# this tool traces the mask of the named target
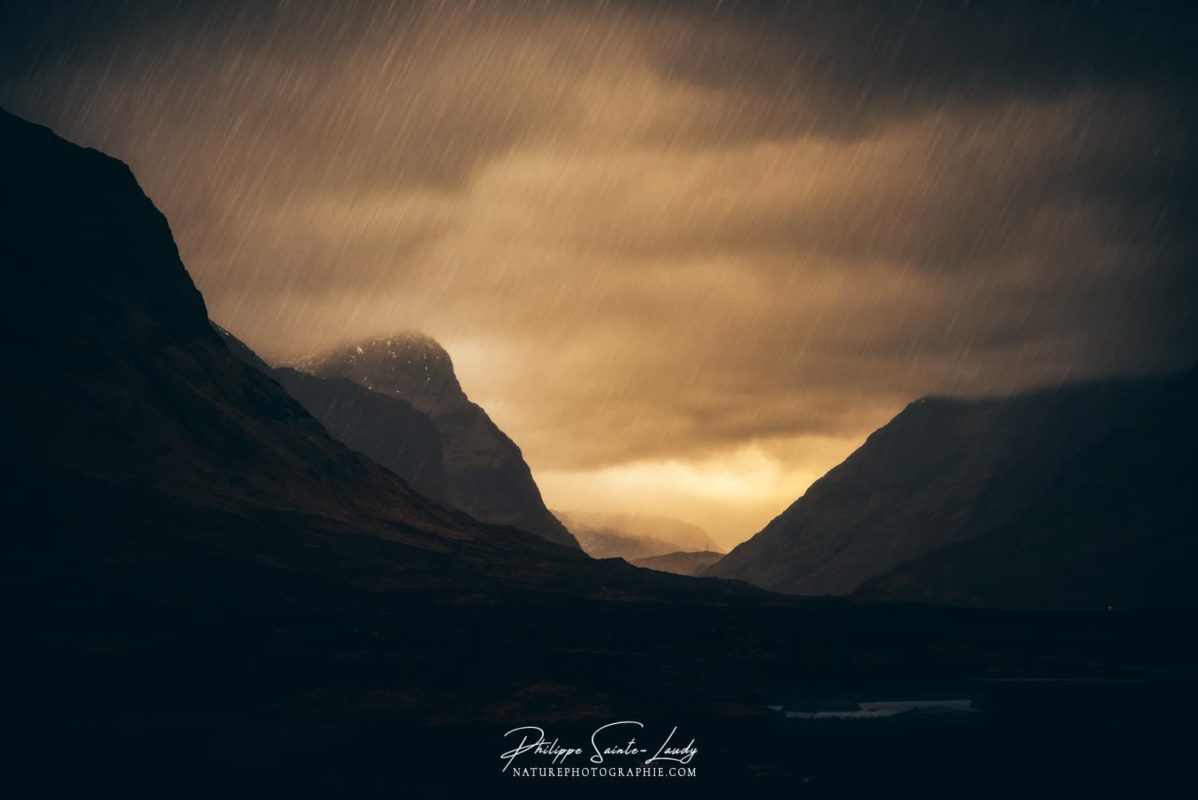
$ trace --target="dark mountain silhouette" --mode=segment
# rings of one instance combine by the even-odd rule
[[[948,547],[898,567],[866,583],[860,594],[866,598],[977,606],[1041,608],[1089,608],[1198,605],[1198,474],[1194,469],[1198,443],[1198,372],[1191,373],[1073,457],[1041,497],[1010,521],[974,539]]]
[[[9,342],[23,342],[9,353],[4,370],[6,419],[17,420],[10,443],[12,463],[22,465],[7,484],[12,522],[36,525],[40,535],[5,541],[28,557],[4,560],[22,585],[70,583],[82,557],[127,570],[155,562],[157,580],[195,581],[197,558],[242,571],[252,564],[280,564],[337,581],[430,582],[445,588],[464,580],[474,588],[488,576],[509,585],[588,591],[586,583],[619,567],[592,563],[574,548],[562,548],[514,528],[489,526],[424,497],[395,475],[335,440],[278,383],[235,357],[208,321],[204,302],[183,267],[165,219],[145,196],[126,165],[98,152],[71,145],[44,128],[0,114],[0,152],[7,209],[2,242],[10,266],[0,323]],[[221,583],[219,569],[204,579]]]
[[[263,359],[247,345],[225,328],[213,322],[212,327],[220,336],[231,353],[242,362],[268,376],[274,377],[274,369]]]
[[[180,262],[167,225],[123,164],[0,112],[0,251],[5,257],[3,411],[9,426],[0,584],[5,623],[6,722],[21,735],[6,747],[8,784],[34,786],[39,796],[508,796],[514,779],[498,769],[504,731],[531,723],[582,747],[601,723],[646,719],[643,741],[656,747],[674,726],[700,749],[688,790],[701,796],[792,796],[799,785],[842,796],[957,796],[981,785],[983,796],[1014,796],[1049,773],[1075,794],[1120,786],[1125,796],[1173,796],[1160,785],[1184,771],[1187,739],[1174,730],[1192,717],[1194,658],[1189,626],[1170,618],[1101,613],[1019,616],[794,601],[733,584],[651,572],[615,560],[599,561],[517,529],[487,526],[417,494],[399,477],[337,441],[275,381],[237,359],[207,321],[204,303]],[[1029,706],[1022,683],[986,697],[985,724],[946,727],[934,720],[827,736],[767,710],[795,693],[860,697],[946,686],[973,686],[975,675],[1090,674],[1108,667],[1145,679],[1087,684],[1082,705]],[[572,796],[607,796],[613,783],[583,779],[567,787]],[[643,794],[660,796],[664,782],[636,780]],[[1095,761],[1125,769],[1093,772]]]
[[[586,511],[566,511],[555,510],[554,514],[566,524],[586,553],[596,558],[619,557],[629,561],[682,551],[695,551],[708,550],[723,553],[718,546],[703,529],[681,520],[661,515]]]
[[[681,551],[639,559],[632,562],[636,566],[674,574],[694,576],[702,575],[709,567],[721,558],[722,554],[714,551]]]
[[[1165,378],[1139,381],[1115,381],[1068,386],[1000,399],[962,400],[931,397],[914,402],[808,490],[806,494],[749,541],[738,546],[711,568],[708,574],[745,580],[777,591],[809,595],[849,595],[867,581],[912,560],[981,535],[1014,519],[1042,496],[1077,455],[1106,436],[1121,419],[1145,407],[1171,382]]]
[[[548,511],[518,446],[495,425],[480,406],[470,401],[458,382],[448,353],[433,339],[413,332],[359,343],[300,365],[303,370],[319,377],[351,380],[375,392],[402,399],[431,418],[441,439],[447,502],[482,521],[518,527],[560,544],[578,547],[573,535]]]
[[[273,378],[335,437],[352,448],[391,470],[427,497],[444,501],[446,493],[440,439],[430,418],[401,399],[377,393],[345,379],[318,378],[290,368],[273,369],[250,348],[225,329],[214,325],[233,354],[248,365]]]

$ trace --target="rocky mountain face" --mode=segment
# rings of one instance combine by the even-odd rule
[[[215,330],[231,353],[240,361],[266,375],[273,377],[274,369],[263,359],[247,345],[229,331],[213,321],[210,326]]]
[[[447,736],[455,742],[518,717],[537,719],[545,696],[558,708],[572,697],[595,697],[615,667],[583,649],[628,629],[651,643],[663,641],[658,627],[626,624],[647,615],[630,612],[610,623],[607,614],[649,603],[698,602],[754,597],[739,587],[639,570],[617,561],[601,562],[518,529],[487,525],[419,494],[393,473],[340,443],[274,380],[238,359],[209,323],[204,302],[182,265],[168,226],[124,164],[0,111],[0,245],[7,283],[0,297],[0,325],[6,341],[1,408],[9,426],[0,557],[0,601],[6,609],[4,671],[21,690],[7,710],[24,735],[11,760],[51,796],[110,790],[134,794],[228,794],[254,787],[269,795],[394,793],[396,769],[430,764],[440,792],[422,791],[420,779],[403,784],[418,796],[495,794],[497,790],[445,790],[455,768],[439,743],[412,753],[395,736],[423,739],[436,717],[461,721]],[[611,648],[667,662],[638,642]],[[562,624],[521,624],[546,612],[560,613]]]
[[[1198,599],[1198,477],[1193,464],[1198,448],[1198,372],[1192,371],[1178,382],[1167,385],[1151,402],[1120,420],[1112,429],[1072,457],[1044,493],[1011,520],[971,540],[945,548],[899,566],[865,583],[859,594],[865,598],[971,606],[1041,608],[1130,608],[1148,606],[1194,606]]]
[[[428,417],[400,399],[370,391],[349,380],[317,377],[288,368],[279,368],[272,371],[275,379],[338,439],[404,478],[414,489],[431,498],[446,501],[447,489],[440,438],[434,425]]]
[[[336,580],[431,581],[442,588],[468,576],[534,586],[538,577],[576,582],[590,562],[572,548],[560,548],[521,531],[482,524],[411,489],[405,482],[335,439],[276,382],[236,358],[209,323],[204,302],[184,269],[167,224],[124,164],[4,113],[0,115],[0,183],[7,198],[3,232],[7,284],[0,321],[9,340],[23,342],[6,357],[4,401],[7,419],[20,421],[11,434],[10,459],[21,467],[7,483],[11,524],[38,534],[7,538],[6,576],[36,595],[38,586],[84,586],[74,574],[85,561],[138,572],[139,580],[188,582],[212,568],[203,579],[219,586],[227,569],[247,574],[253,564],[285,564],[295,574],[315,571]],[[451,558],[453,569],[432,570],[429,563]]]
[[[1075,385],[999,399],[962,400],[931,397],[914,402],[868,440],[845,461],[811,486],[807,493],[750,540],[734,549],[707,572],[712,575],[739,579],[782,592],[809,595],[849,595],[864,583],[905,563],[970,540],[1012,521],[1044,496],[1079,454],[1101,441],[1122,420],[1150,405],[1170,381],[1162,379]]]
[[[721,553],[710,551],[699,551],[695,552],[676,552],[639,559],[632,562],[636,566],[680,575],[697,576],[701,575],[713,564],[721,558]]]
[[[373,392],[349,380],[318,378],[290,368],[273,368],[230,332],[213,324],[233,356],[275,380],[337,439],[389,469],[422,494],[444,502],[446,493],[440,440],[435,427],[429,417],[401,399]]]
[[[961,795],[961,786],[1012,797],[1027,789],[1027,775],[1003,767],[1042,759],[1058,767],[1061,787],[1093,797],[1111,788],[1112,776],[1092,763],[1128,764],[1128,796],[1172,796],[1144,780],[1142,764],[1175,763],[1182,786],[1193,683],[1192,633],[1172,615],[993,615],[797,602],[726,582],[696,580],[593,559],[519,530],[485,525],[415,493],[397,476],[339,442],[275,381],[237,359],[209,324],[203,300],[184,271],[167,226],[124,165],[0,112],[0,243],[7,283],[0,299],[5,355],[0,401],[8,424],[0,592],[6,610],[3,664],[10,686],[5,719],[22,734],[6,749],[10,785],[36,785],[43,796],[379,796],[448,797],[507,796],[514,780],[498,769],[501,732],[531,722],[582,746],[600,722],[638,717],[676,724],[701,750],[699,795],[789,796],[807,782],[852,796]],[[1088,683],[1084,707],[1030,704],[1019,694],[983,723],[912,736],[907,728],[832,738],[785,723],[761,710],[798,686],[819,697],[857,687],[974,683],[977,675],[1088,675],[1113,652],[1119,675],[1143,676],[1150,693],[1122,694],[1139,680]],[[931,771],[925,766],[930,741],[942,758]]]
[[[519,527],[555,543],[578,547],[574,537],[547,508],[517,445],[496,426],[481,407],[471,402],[459,384],[449,354],[435,341],[423,335],[409,333],[364,342],[298,365],[304,371],[321,378],[350,380],[378,394],[403,400],[432,419],[441,443],[446,501],[484,522]]]
[[[596,558],[618,557],[630,561],[682,551],[710,551],[721,555],[723,551],[702,528],[674,518],[661,515],[590,511],[566,511],[554,510],[555,515],[567,525],[585,552]]]

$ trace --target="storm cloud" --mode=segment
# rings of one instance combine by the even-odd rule
[[[1189,366],[1198,355],[1195,201],[1195,11],[1172,4],[610,3],[276,4],[12,4],[4,10],[1,103],[10,110],[126,160],[171,222],[185,260],[215,319],[274,361],[297,359],[360,337],[419,328],[448,347],[466,389],[522,447],[551,504],[652,510],[706,524],[728,543],[747,537],[907,402],[926,393],[992,394],[1102,375],[1156,372]]]

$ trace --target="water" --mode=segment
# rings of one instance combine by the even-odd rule
[[[858,703],[856,709],[840,709],[805,711],[784,711],[786,717],[792,719],[873,719],[890,717],[912,711],[925,711],[959,713],[973,711],[973,701],[969,699],[938,700],[879,700]],[[771,710],[782,711],[783,706],[770,706]]]

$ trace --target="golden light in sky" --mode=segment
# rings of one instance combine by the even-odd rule
[[[955,74],[869,46],[876,21],[865,12],[806,7],[782,18],[715,5],[375,3],[347,8],[277,4],[253,11],[222,5],[160,19],[151,8],[115,21],[91,51],[49,52],[4,88],[3,101],[16,111],[127,160],[168,219],[212,317],[272,361],[298,359],[359,338],[415,328],[436,337],[451,353],[464,388],[522,448],[551,507],[663,512],[704,526],[726,545],[747,538],[906,403],[922,394],[1000,392],[1112,372],[1143,372],[1183,365],[1196,334],[1184,301],[1193,281],[1160,223],[1186,206],[1171,194],[1142,195],[1138,176],[1170,174],[1188,159],[1190,122],[1156,101],[1172,89],[1149,76],[1128,84],[1095,76],[1046,84]],[[983,25],[943,42],[984,42]]]

